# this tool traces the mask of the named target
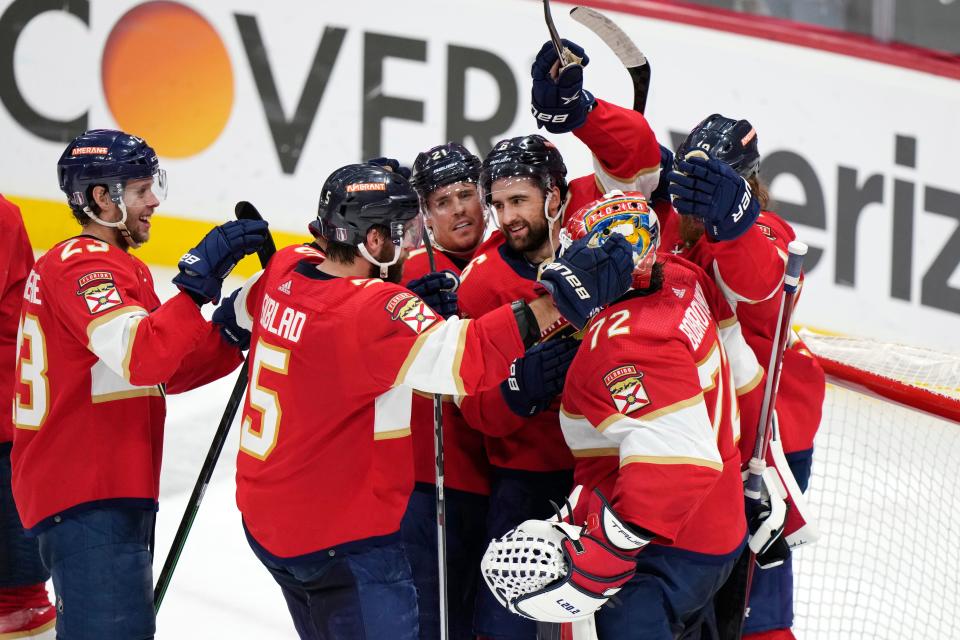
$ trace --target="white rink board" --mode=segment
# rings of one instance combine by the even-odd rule
[[[817,192],[822,193],[822,224],[796,226],[802,239],[825,254],[811,271],[797,321],[828,330],[958,350],[959,276],[960,245],[951,247],[933,282],[924,284],[924,277],[960,221],[960,179],[945,150],[960,147],[960,81],[819,50],[626,14],[610,13],[645,51],[653,66],[653,83],[647,113],[660,139],[669,140],[668,131],[685,131],[713,110],[750,118],[758,130],[762,153],[789,152],[796,161],[810,164],[813,180],[805,189],[794,175],[782,174],[773,183],[774,196],[797,207],[810,203],[809,215],[820,215]],[[162,210],[175,215],[221,220],[239,198],[258,203],[278,228],[300,232],[314,211],[321,181],[335,166],[361,160],[363,125],[383,132],[378,152],[411,160],[418,151],[447,139],[447,97],[457,92],[447,78],[453,52],[472,48],[496,60],[519,99],[496,138],[535,130],[528,108],[530,62],[546,36],[539,2],[516,0],[422,0],[404,3],[379,3],[361,11],[355,3],[223,0],[185,3],[202,14],[222,40],[233,70],[233,104],[224,130],[207,149],[186,158],[163,160],[171,178],[171,195]],[[119,18],[138,2],[92,2],[87,23],[60,11],[47,12],[29,22],[18,42],[14,62],[17,85],[29,106],[46,117],[67,120],[89,111],[89,126],[116,126],[101,83],[100,64],[105,41]],[[292,174],[282,171],[238,21],[255,21],[285,117],[293,114],[324,30],[345,30],[342,44],[327,75],[329,80],[318,108],[304,117],[312,122]],[[0,124],[6,148],[18,151],[0,157],[0,191],[28,197],[59,199],[52,168],[64,143],[38,139],[0,107]],[[586,86],[600,96],[629,106],[631,86],[619,62],[594,36],[566,15],[567,4],[554,7],[560,33],[585,45],[592,60],[586,72]],[[450,80],[463,86],[466,117],[483,120],[496,112],[502,95],[492,74],[472,68]],[[896,272],[907,274],[897,300],[891,294],[894,179],[909,187],[898,215],[913,232],[912,241],[905,241]],[[423,112],[418,121],[389,117],[370,120],[368,99],[379,94],[411,100]],[[375,56],[368,38],[397,37],[425,61]],[[590,156],[571,135],[558,139],[573,176],[590,171]],[[867,205],[855,226],[852,189],[858,189],[872,177],[882,203]],[[915,142],[915,159],[896,164],[896,136]],[[842,198],[850,236],[838,247],[838,201]],[[364,94],[364,78],[382,68],[383,80]],[[841,167],[851,176],[844,195],[839,194]],[[71,59],[71,73],[63,73],[64,59]],[[856,286],[836,284],[854,279]]]

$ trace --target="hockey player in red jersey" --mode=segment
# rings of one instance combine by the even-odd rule
[[[23,289],[14,395],[13,493],[24,526],[38,538],[43,563],[52,575],[58,606],[57,637],[75,639],[152,638],[155,630],[152,581],[152,546],[162,450],[165,394],[194,388],[229,372],[241,362],[241,352],[221,339],[216,327],[202,317],[199,305],[218,298],[222,279],[244,255],[255,251],[265,237],[266,223],[233,222],[217,227],[183,257],[175,281],[182,292],[160,305],[148,267],[127,251],[149,240],[151,217],[165,191],[165,175],[154,152],[143,139],[115,130],[90,130],[69,143],[58,163],[58,176],[82,233],[57,244],[38,260]]]
[[[477,252],[467,269],[459,293],[460,310],[474,318],[515,297],[534,298],[538,267],[554,257],[564,211],[572,211],[602,195],[605,190],[619,188],[637,189],[648,193],[658,184],[660,152],[655,138],[643,115],[600,100],[583,89],[582,72],[590,58],[576,43],[564,42],[583,62],[565,67],[561,73],[553,43],[544,43],[532,67],[532,101],[537,123],[553,133],[572,131],[594,154],[596,173],[567,182],[564,160],[554,145],[537,134],[498,142],[484,161],[482,193],[499,227]],[[562,322],[543,333],[543,345],[516,364],[516,373],[499,388],[462,401],[462,409],[470,425],[483,432],[492,469],[491,499],[487,538],[497,537],[527,518],[548,515],[548,500],[561,500],[569,493],[572,461],[559,428],[557,395],[577,345],[557,339],[574,332]],[[476,631],[481,635],[502,638],[529,638],[535,634],[534,624],[506,611],[484,589],[479,596]]]
[[[585,328],[583,342],[569,371],[562,399],[561,420],[564,437],[575,459],[575,483],[583,486],[572,506],[566,537],[568,569],[563,583],[553,583],[521,597],[500,591],[502,601],[527,615],[553,621],[583,617],[602,605],[617,586],[617,607],[600,607],[595,616],[599,639],[680,637],[709,622],[713,595],[724,582],[742,551],[746,536],[738,448],[738,396],[760,393],[761,368],[742,338],[735,315],[711,280],[697,267],[681,259],[666,256],[657,261],[658,220],[641,194],[615,192],[578,212],[565,226],[564,244],[584,236],[601,245],[614,237],[625,236],[634,248],[635,271],[632,290],[597,314]]]
[[[412,166],[411,183],[418,195],[427,233],[432,244],[435,264],[433,270],[425,247],[411,251],[404,265],[403,282],[432,308],[446,318],[458,313],[456,295],[459,275],[483,239],[485,218],[477,187],[481,161],[460,144],[451,142],[424,151],[417,156]],[[446,566],[449,631],[448,637],[467,640],[473,638],[472,627],[475,601],[479,582],[479,561],[487,542],[484,535],[489,491],[489,467],[480,433],[467,427],[461,413],[451,397],[444,397],[442,407],[445,472],[445,504]],[[432,395],[413,392],[411,424],[415,485],[401,527],[401,534],[411,566],[414,583],[417,589],[421,640],[439,638],[439,591],[436,498],[435,493],[434,408]]]
[[[593,308],[622,294],[631,265],[627,244],[591,249],[582,244],[557,265],[573,274],[579,285],[551,275],[552,296],[503,305],[477,320],[445,319],[398,283],[407,251],[417,241],[419,202],[411,186],[402,176],[372,164],[344,166],[329,176],[321,191],[317,220],[310,226],[326,259],[273,263],[247,283],[237,298],[239,326],[252,331],[250,389],[244,406],[237,476],[237,501],[251,548],[279,584],[301,638],[415,638],[418,634],[416,595],[398,530],[414,484],[410,431],[412,390],[458,396],[494,386],[507,376],[511,361],[539,337],[541,328],[558,320],[558,310],[577,321]]]
[[[52,637],[56,612],[49,600],[45,585],[50,576],[40,559],[37,539],[26,535],[14,504],[11,488],[11,471],[10,458],[13,436],[12,416],[6,415],[0,421],[0,637]],[[15,360],[17,335],[24,285],[34,263],[33,253],[18,207],[0,195],[0,252],[5,258],[0,267],[0,362],[11,363]],[[5,365],[0,371],[0,397],[7,403],[13,398],[14,369]]]
[[[747,120],[734,120],[715,113],[696,125],[678,150],[675,170],[664,177],[676,211],[665,198],[655,204],[663,222],[664,246],[699,265],[712,276],[738,315],[745,338],[764,367],[769,361],[780,304],[787,244],[796,237],[792,227],[768,208],[769,195],[759,176],[760,160],[756,131]],[[796,336],[785,351],[774,419],[774,438],[786,453],[786,461],[801,491],[805,492],[810,474],[814,436],[819,426],[825,390],[824,371]],[[790,639],[793,618],[791,561],[788,556],[783,565],[755,572],[745,632],[748,637],[760,633],[764,639]],[[746,421],[740,448],[745,463],[753,453],[757,418],[752,416]]]

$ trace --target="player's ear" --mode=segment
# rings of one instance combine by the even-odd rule
[[[365,240],[365,244],[369,252],[374,256],[378,255],[387,239],[382,229],[376,226],[374,226],[368,229]]]
[[[101,211],[108,209],[112,201],[106,187],[101,185],[97,185],[92,188],[92,198]]]

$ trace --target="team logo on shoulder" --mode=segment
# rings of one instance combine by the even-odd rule
[[[438,318],[437,314],[426,305],[420,298],[409,292],[401,292],[392,297],[384,307],[394,321],[401,321],[417,334],[421,333],[436,322]]]
[[[115,285],[112,273],[104,271],[90,272],[78,279],[78,288],[77,295],[83,297],[91,314],[96,314],[121,305],[123,301],[121,296]]]
[[[771,227],[762,223],[757,222],[755,224],[757,227],[767,239],[774,242],[777,238],[773,231]]]
[[[603,377],[603,382],[610,392],[613,401],[619,413],[626,415],[650,404],[649,398],[644,387],[642,380],[644,374],[636,369],[633,365],[626,365],[610,371]]]

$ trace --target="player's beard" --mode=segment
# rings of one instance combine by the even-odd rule
[[[549,227],[545,217],[541,217],[531,221],[525,221],[527,228],[527,233],[525,237],[517,238],[508,233],[504,232],[505,241],[510,249],[519,253],[534,252],[540,249],[548,240]]]
[[[387,277],[382,279],[388,282],[398,284],[401,282],[402,278],[403,267],[406,259],[406,255],[401,255],[399,260],[395,264],[388,266]],[[386,262],[393,258],[393,251],[402,250],[391,244],[386,244],[382,249],[379,256],[375,256],[379,261]],[[380,270],[380,267],[371,263],[369,274],[369,278],[381,278]]]
[[[681,241],[685,247],[692,247],[703,235],[705,231],[703,222],[698,218],[694,216],[680,215],[679,233]]]

